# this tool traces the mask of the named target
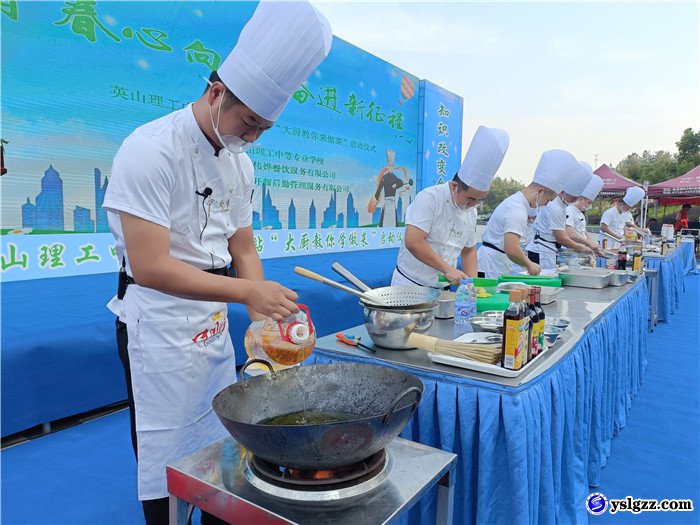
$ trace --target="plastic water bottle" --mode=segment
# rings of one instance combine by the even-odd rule
[[[455,301],[455,325],[469,325],[469,319],[476,314],[477,309],[476,290],[473,284],[473,279],[469,278],[465,279],[462,279],[456,292]]]
[[[276,368],[291,366],[300,363],[312,353],[316,340],[316,335],[308,309],[305,305],[299,304],[300,311],[280,321],[275,321],[269,318],[253,322],[248,328],[244,337],[244,344],[246,352],[250,358],[263,359]]]

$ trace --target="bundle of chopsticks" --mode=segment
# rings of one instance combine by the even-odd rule
[[[409,344],[432,353],[445,355],[478,361],[490,364],[495,364],[500,363],[501,357],[501,345],[497,343],[469,343],[440,339],[435,337],[414,333],[410,333],[408,340]]]

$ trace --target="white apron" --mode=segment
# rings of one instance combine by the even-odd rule
[[[168,495],[165,470],[166,464],[229,436],[211,408],[211,400],[220,390],[235,382],[235,357],[228,329],[227,304],[182,299],[134,285],[129,285],[125,299],[128,334],[128,348],[136,416],[136,432],[138,452],[138,495],[141,500],[160,498]],[[148,296],[149,304],[148,312],[139,311],[135,301],[127,300],[130,295],[142,294]]]
[[[513,267],[513,263],[505,254],[491,248],[484,246],[480,246],[477,252],[477,258],[478,270],[484,273],[485,278],[492,279],[496,279],[502,275],[507,275],[511,273]]]
[[[384,201],[383,212],[383,227],[396,227],[396,212],[395,197],[385,197]]]
[[[133,284],[129,286],[123,301],[112,300],[109,306],[127,324],[129,357],[136,416],[135,420],[138,454],[138,496],[141,501],[168,496],[165,465],[229,436],[228,432],[212,410],[211,401],[219,391],[236,381],[234,350],[229,333],[228,307],[226,303],[185,299]],[[235,210],[250,200],[250,189],[237,178],[242,176],[241,162],[235,158],[238,174],[218,158],[205,155],[201,145],[196,145],[188,138],[186,128],[176,128],[177,140],[181,140],[185,164],[181,164],[182,176],[195,177],[183,193],[192,199],[173,205],[173,225],[171,229],[171,254],[175,250],[179,258],[197,258],[198,263],[208,268],[211,253],[211,266],[222,267],[230,262],[226,241],[238,228]],[[192,190],[212,187],[211,198],[202,205],[202,198]],[[188,246],[209,252],[204,260]],[[195,125],[192,117],[189,126]]]

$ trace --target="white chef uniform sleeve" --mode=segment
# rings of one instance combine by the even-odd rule
[[[613,223],[613,218],[614,208],[610,208],[603,213],[600,220],[601,225],[605,224],[609,226]]]
[[[171,226],[171,194],[175,185],[174,171],[165,148],[159,148],[152,142],[148,143],[130,137],[124,143],[115,156],[112,167],[112,172],[103,205],[105,209],[117,212],[122,211],[167,228]]]
[[[437,196],[432,192],[424,191],[418,193],[415,199],[407,209],[405,221],[406,225],[413,225],[426,233],[430,233],[433,221],[437,213]]]
[[[514,208],[506,211],[503,217],[504,234],[507,233],[513,233],[521,237],[521,239],[527,234],[527,211],[524,209]]]
[[[550,213],[550,224],[552,232],[557,231],[565,231],[566,227],[566,214],[565,210],[560,208],[556,213]]]

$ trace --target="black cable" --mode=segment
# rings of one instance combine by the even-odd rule
[[[206,201],[209,196],[209,194],[205,195],[202,201],[202,207],[205,214],[205,222],[203,227],[200,232],[200,245],[202,245],[202,243],[203,233],[207,226],[208,222],[208,214],[205,205]],[[214,258],[213,254],[210,252],[211,264],[211,268],[213,271],[214,267]]]

